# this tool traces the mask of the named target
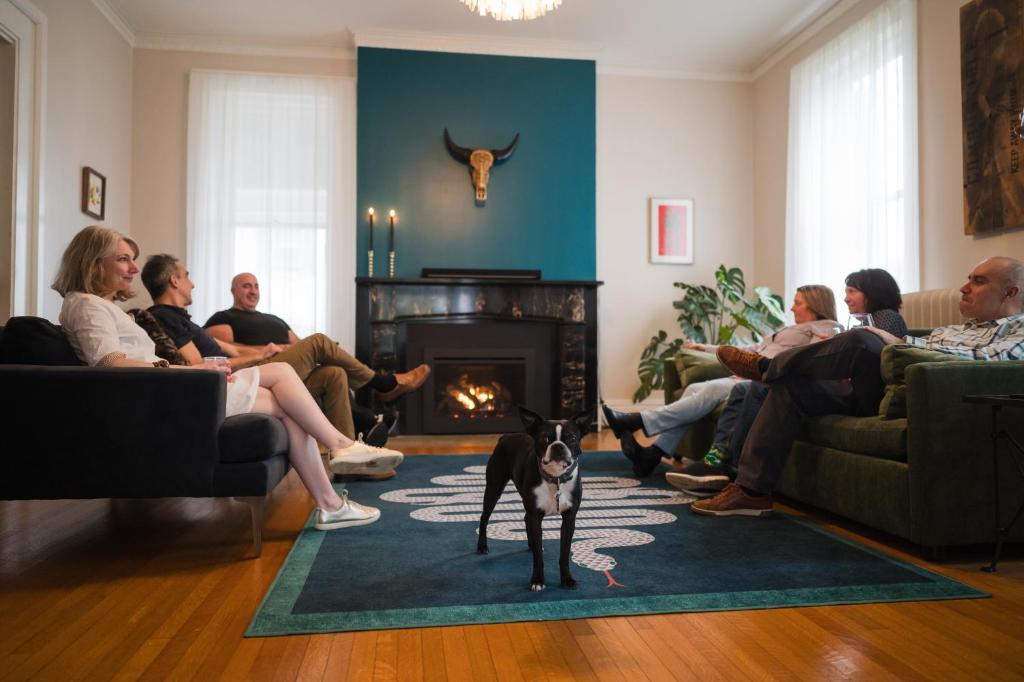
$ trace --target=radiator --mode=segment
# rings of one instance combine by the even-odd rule
[[[959,306],[960,294],[958,289],[936,289],[903,294],[903,306],[901,311],[909,329],[931,328],[962,323],[962,317],[959,312]]]

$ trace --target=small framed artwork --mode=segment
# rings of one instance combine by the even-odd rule
[[[103,220],[105,215],[106,177],[90,167],[83,167],[82,174],[82,187],[81,208],[82,212],[99,220]]]
[[[650,263],[690,264],[694,263],[693,254],[693,200],[685,199],[663,199],[651,198],[650,203]]]

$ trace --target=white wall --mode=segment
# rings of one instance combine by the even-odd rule
[[[918,0],[919,130],[921,281],[923,289],[958,286],[975,263],[991,255],[1024,255],[1024,228],[989,236],[966,236],[963,230],[962,145],[959,40],[959,10],[962,0]],[[759,280],[777,288],[784,284],[784,256],[789,77],[791,67],[875,8],[881,0],[864,0],[766,72],[754,85],[755,193],[755,271]]]
[[[355,62],[347,60],[295,58],[136,49],[135,53],[133,110],[135,122],[133,157],[134,170],[131,233],[137,239],[144,254],[169,253],[182,257],[186,256],[186,205],[188,75],[191,69],[217,69],[256,72],[346,76],[355,76]],[[226,290],[228,283],[199,282],[198,286],[223,285]],[[148,297],[143,289],[137,300],[148,303]]]
[[[597,86],[597,277],[605,283],[599,290],[599,390],[609,403],[628,404],[639,383],[635,372],[642,348],[660,328],[673,338],[681,336],[672,302],[679,298],[674,282],[714,284],[714,270],[722,263],[743,268],[749,287],[762,283],[753,279],[753,174],[752,89],[749,83],[718,82],[598,75]],[[648,214],[650,197],[694,199],[694,265],[657,265],[649,263]],[[658,392],[650,400],[661,403],[664,397]]]
[[[47,19],[45,150],[42,187],[43,217],[40,243],[42,264],[40,288],[44,290],[42,316],[56,321],[61,297],[48,288],[58,268],[61,254],[73,235],[86,226],[98,222],[80,211],[82,166],[91,166],[107,177],[107,198],[104,225],[120,229],[128,228],[132,199],[132,49],[89,0],[34,0]]]

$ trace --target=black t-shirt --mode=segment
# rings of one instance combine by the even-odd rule
[[[184,308],[161,304],[152,306],[148,309],[159,322],[167,334],[179,349],[192,341],[202,357],[215,356],[222,356],[224,353],[213,337],[204,329],[191,321],[191,317]]]
[[[280,318],[274,315],[252,310],[244,310],[232,308],[214,313],[203,326],[207,328],[217,325],[227,325],[232,329],[234,342],[245,345],[257,346],[269,343],[288,344],[290,327]]]

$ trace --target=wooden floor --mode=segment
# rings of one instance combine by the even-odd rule
[[[893,539],[839,526],[836,530],[994,594],[993,599],[686,614],[247,639],[241,636],[313,505],[292,473],[272,496],[262,557],[251,559],[248,511],[242,505],[226,500],[0,502],[0,679],[110,679],[497,680],[841,679],[1024,680],[1024,560],[1018,547],[995,575],[979,572],[990,548],[967,551],[940,565],[929,564]],[[391,442],[409,454],[488,451],[493,437],[402,437]],[[615,449],[615,440],[607,432],[587,438],[589,449]],[[834,528],[832,519],[810,514],[820,523]]]

